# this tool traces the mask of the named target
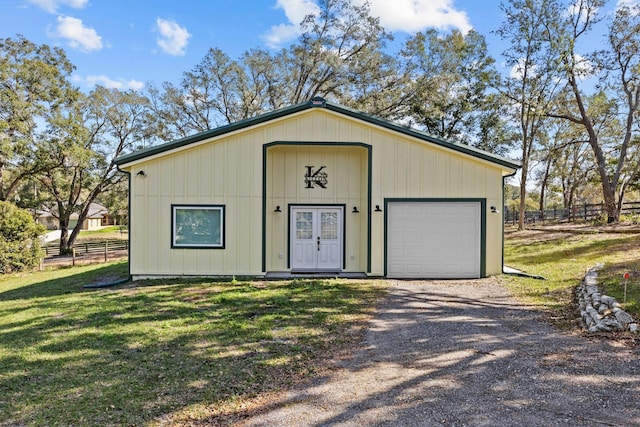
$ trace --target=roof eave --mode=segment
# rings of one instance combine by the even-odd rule
[[[438,145],[442,147],[467,154],[505,167],[514,171],[521,168],[521,164],[513,160],[484,151],[471,146],[459,143],[443,140],[418,130],[405,126],[401,125],[341,106],[335,104],[327,103],[327,109],[391,130],[397,132]]]
[[[308,102],[277,110],[190,136],[156,146],[141,150],[119,157],[115,161],[116,165],[121,166],[129,163],[199,142],[283,117],[312,108],[322,108],[397,132],[472,156],[501,166],[511,171],[515,171],[522,166],[518,163],[509,159],[486,152],[467,145],[442,140],[423,132],[363,113],[340,105],[327,102],[323,98],[317,97]]]
[[[119,166],[161,153],[179,148],[204,140],[212,138],[256,125],[305,110],[311,107],[308,103],[304,103],[263,114],[258,116],[247,119],[202,132],[183,138],[121,156],[115,159],[115,163]]]

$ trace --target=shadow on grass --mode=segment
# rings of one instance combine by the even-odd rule
[[[0,301],[7,301],[17,299],[22,299],[43,298],[88,291],[83,286],[105,277],[113,278],[113,280],[128,278],[128,262],[119,262],[96,268],[89,266],[90,270],[77,273],[78,270],[87,270],[87,267],[62,267],[53,271],[66,272],[62,274],[57,274],[55,278],[0,292]],[[36,275],[43,275],[40,273],[33,273]]]
[[[640,377],[637,360],[631,353],[604,341],[584,340],[577,336],[558,333],[544,322],[537,311],[490,292],[473,298],[464,296],[474,287],[444,285],[431,290],[428,285],[412,289],[407,286],[393,287],[368,331],[365,344],[339,373],[326,375],[280,398],[259,406],[247,413],[238,411],[236,421],[243,419],[242,426],[287,425],[324,426],[345,425],[391,426],[396,425],[526,425],[530,426],[581,425],[639,425],[640,411],[636,403],[640,397]],[[189,425],[199,426],[224,424],[226,419],[212,417]]]
[[[637,239],[637,235],[626,235],[621,237],[609,238],[605,240],[599,240],[597,234],[562,237],[547,240],[543,242],[533,244],[525,242],[511,244],[511,252],[508,256],[510,262],[526,265],[534,265],[553,262],[564,259],[583,258],[596,258],[604,256],[616,251],[624,250],[627,245],[631,242],[635,243]],[[570,246],[566,244],[569,241],[573,242]],[[579,241],[584,239],[584,243]]]
[[[361,322],[382,290],[359,282],[302,281],[234,284],[200,281],[196,283],[162,284],[154,283],[150,286],[106,289],[80,292],[82,284],[99,274],[112,271],[107,268],[61,280],[44,282],[5,292],[0,301],[0,425],[144,425],[173,412],[195,405],[218,406],[293,384],[315,371],[319,359],[349,342],[353,327]]]

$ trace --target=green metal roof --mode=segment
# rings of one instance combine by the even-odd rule
[[[517,169],[522,166],[516,161],[481,150],[464,144],[447,141],[430,135],[424,132],[386,120],[363,113],[353,109],[329,102],[319,97],[315,97],[311,101],[267,113],[187,137],[138,151],[118,157],[115,161],[117,165],[122,165],[168,151],[183,147],[208,139],[277,119],[292,114],[314,108],[322,108],[400,133],[409,136],[449,149],[491,162],[509,169]]]

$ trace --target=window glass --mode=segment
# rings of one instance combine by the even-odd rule
[[[332,240],[338,239],[338,214],[335,212],[321,212],[321,239]]]
[[[312,223],[313,213],[311,212],[296,212],[296,239],[312,239],[313,235],[313,229],[312,231],[313,221]]]
[[[221,248],[224,246],[223,225],[223,206],[173,206],[173,247],[206,247]]]

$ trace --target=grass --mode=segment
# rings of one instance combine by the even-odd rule
[[[114,280],[129,274],[126,261],[0,277],[0,425],[81,425],[93,426],[126,425],[214,425],[227,422],[246,409],[253,399],[276,392],[321,372],[328,358],[344,355],[359,341],[362,325],[384,290],[384,281],[319,280],[218,282],[204,279],[151,281],[87,291],[82,285],[106,278]],[[626,309],[639,318],[640,282],[640,238],[639,234],[530,232],[508,232],[505,242],[505,264],[549,279],[544,281],[507,276],[504,283],[519,296],[548,310],[561,323],[569,323],[573,287],[583,278],[586,269],[602,261],[606,265],[599,278],[607,293],[623,301],[622,273],[630,272]]]
[[[76,243],[81,243],[97,241],[111,240],[115,240],[122,239],[127,240],[129,236],[127,231],[122,232],[119,226],[110,226],[95,230],[90,231],[88,230],[82,230],[79,234],[76,240]]]
[[[605,293],[623,302],[624,289],[621,285],[623,272],[629,272],[631,277],[628,283],[627,301],[623,308],[637,318],[640,318],[640,272],[640,236],[636,233],[616,233],[600,232],[570,233],[547,230],[549,231],[507,231],[505,239],[505,265],[538,275],[544,276],[547,280],[540,280],[510,276],[505,278],[506,285],[514,292],[526,300],[548,309],[557,322],[564,325],[575,318],[572,307],[573,289],[583,278],[587,270],[599,263],[604,263],[604,268],[599,274],[599,282],[604,288]]]
[[[107,226],[109,227],[104,227],[97,230],[81,230],[74,243],[89,243],[99,241],[101,242],[107,240],[128,240],[128,231],[121,231],[120,226]],[[59,239],[50,242],[50,244],[59,243]]]
[[[0,277],[0,425],[185,425],[198,421],[212,424],[232,414],[253,397],[289,386],[320,371],[325,360],[349,349],[358,339],[362,324],[385,288],[382,281],[302,280],[270,282],[214,282],[206,279],[153,281],[96,290],[85,290],[82,286],[99,278],[127,276],[127,263],[120,262]]]

